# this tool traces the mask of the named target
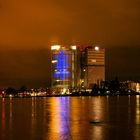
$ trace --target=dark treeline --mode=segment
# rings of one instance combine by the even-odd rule
[[[92,88],[91,92],[90,92],[85,89],[82,90],[74,93],[76,95],[92,95],[90,96],[95,95],[126,95],[133,94],[131,95],[140,94],[138,93],[134,90],[131,89],[128,82],[120,82],[117,77],[113,80],[109,81],[102,81],[100,85],[94,84]]]
[[[98,94],[103,95],[119,95],[117,94],[122,95],[134,94],[138,94],[137,92],[131,89],[128,82],[120,82],[117,77],[115,79],[110,81],[106,81],[102,82],[100,86],[99,86],[95,84],[94,84],[92,88],[91,95],[100,95]]]

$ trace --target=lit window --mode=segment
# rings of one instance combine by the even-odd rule
[[[52,60],[52,63],[57,63],[57,60]]]
[[[96,62],[96,59],[92,59],[91,62]]]
[[[59,50],[60,49],[60,45],[53,45],[52,47],[51,45],[51,50]]]
[[[70,47],[72,48],[70,49],[76,50],[77,47],[75,45]]]

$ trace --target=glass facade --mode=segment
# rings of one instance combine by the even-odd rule
[[[60,50],[59,52],[55,57],[56,61],[57,59],[57,63],[55,63],[54,68],[55,66],[54,77],[54,78],[58,78],[60,80],[65,80],[69,78],[71,76],[70,71],[70,61],[69,63],[70,58],[69,54],[65,51],[67,50]]]
[[[52,73],[52,88],[58,91],[69,90],[71,90],[78,87],[76,86],[80,83],[77,81],[80,81],[80,57],[78,52],[76,46],[72,46],[71,48],[62,47],[57,45],[56,48],[53,45],[52,54],[52,69],[51,67]]]
[[[51,81],[52,79],[52,88],[62,93],[62,91],[65,91],[65,94],[67,90],[71,90],[78,91],[82,89],[91,88],[93,85],[94,84],[100,85],[100,82],[105,80],[105,50],[104,48],[94,47],[85,47],[83,50],[79,48],[76,46],[67,47],[63,47],[59,45],[54,45],[56,46],[52,46],[52,66],[51,71],[52,69],[52,76]]]
[[[53,50],[52,53],[52,87],[63,88],[69,88],[71,85],[71,75],[72,77],[71,70],[71,64],[72,66],[71,61],[72,61],[71,58],[71,51],[63,49],[59,49],[61,50]]]

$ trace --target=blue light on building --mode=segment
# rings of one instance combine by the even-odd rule
[[[60,50],[58,55],[57,55],[55,59],[57,60],[56,67],[55,65],[56,71],[54,73],[54,77],[57,78],[59,78],[59,80],[65,80],[66,78],[71,76],[71,75],[68,69],[69,68],[68,59],[68,54],[67,56],[65,50]]]

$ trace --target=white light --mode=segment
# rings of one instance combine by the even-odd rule
[[[11,93],[9,96],[10,98],[14,96],[12,95]]]
[[[94,49],[97,51],[99,50],[99,47],[97,46],[96,45]]]
[[[57,63],[57,60],[52,60],[52,63]]]
[[[61,80],[56,80],[58,82]]]
[[[51,45],[51,50],[59,50],[61,46],[59,45],[53,45],[52,47]]]
[[[76,45],[72,46],[71,45],[71,49],[76,50],[77,49]]]

